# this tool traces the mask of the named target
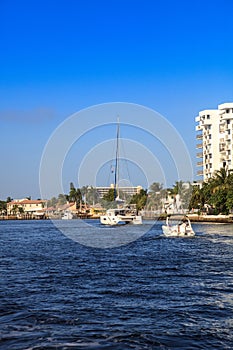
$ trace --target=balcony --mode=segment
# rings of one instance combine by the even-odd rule
[[[198,125],[196,127],[196,131],[198,131],[202,130],[202,126]]]
[[[203,171],[201,170],[197,172],[198,177],[199,176],[203,176]]]
[[[219,150],[222,154],[223,153],[226,151],[226,146],[224,145],[223,147],[220,143]]]
[[[207,139],[208,140],[204,141],[204,146],[212,145],[211,144],[211,140]]]
[[[226,160],[225,157],[225,155],[221,155],[220,158],[221,163],[222,162]]]
[[[222,114],[222,118],[223,120],[232,119],[233,117],[233,113],[229,112],[230,113],[224,113]]]
[[[197,141],[198,140],[202,140],[203,138],[203,134],[199,134],[197,135],[196,136]]]
[[[201,143],[202,144],[198,144],[197,143],[196,148],[199,149],[203,148],[203,144]]]
[[[201,152],[199,153],[197,153],[196,156],[198,158],[203,158],[203,153]]]
[[[201,166],[203,166],[203,161],[198,161],[196,164],[198,167]]]

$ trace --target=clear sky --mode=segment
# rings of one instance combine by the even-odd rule
[[[201,109],[216,109],[218,104],[233,101],[233,27],[232,22],[233,0],[197,0],[193,1],[169,0],[86,0],[55,0],[26,1],[0,0],[0,26],[1,40],[0,69],[0,130],[1,150],[0,199],[4,199],[8,196],[15,198],[27,196],[40,197],[39,184],[39,170],[42,153],[46,143],[55,128],[69,116],[80,110],[97,104],[116,101],[135,103],[154,109],[170,121],[182,136],[189,150],[194,166],[196,162],[195,155],[195,117]],[[76,180],[72,174],[67,174],[67,182]]]

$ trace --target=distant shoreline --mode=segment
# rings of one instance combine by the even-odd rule
[[[205,215],[191,214],[187,214],[187,216],[191,222],[204,223],[233,223],[233,215]],[[170,216],[171,220],[180,220],[185,216],[182,214],[175,214]],[[157,217],[157,220],[166,220],[166,215],[162,215]],[[144,219],[150,219],[145,217]]]
[[[191,214],[187,214],[187,215],[191,222],[196,223],[226,223],[233,224],[233,215],[203,215]],[[16,216],[12,216],[6,217],[7,216],[3,217],[0,217],[0,221],[11,221],[15,220],[20,221],[29,221],[34,220],[32,221],[56,220],[53,218],[49,218],[49,217],[37,219],[33,218],[17,218]],[[166,214],[161,214],[163,215],[153,216],[155,217],[149,216],[151,217],[143,216],[143,220],[152,220],[165,221],[166,219]],[[170,216],[171,220],[181,220],[185,216],[182,214],[175,214]],[[99,218],[97,217],[92,217],[90,218],[86,218],[84,219],[87,220],[95,220]],[[80,220],[85,218],[76,218],[74,219],[71,220]]]

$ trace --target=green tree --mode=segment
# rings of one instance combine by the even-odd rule
[[[47,206],[50,207],[56,207],[56,206],[58,202],[57,198],[55,197],[53,197],[49,200],[48,201]]]
[[[12,211],[13,215],[16,215],[18,211],[18,205],[13,205]]]
[[[115,200],[115,192],[114,188],[113,188],[109,189],[109,190],[106,194],[105,193],[101,201],[101,205],[102,207],[107,209],[112,208],[116,208],[117,206],[117,202]]]
[[[70,185],[69,200],[69,202],[75,202],[76,204],[76,205],[77,210],[80,206],[80,203],[82,203],[82,196],[81,192],[79,188],[76,189],[71,181]]]
[[[215,172],[213,176],[209,181],[209,183],[211,195],[209,199],[210,204],[212,204],[215,208],[217,213],[219,213],[228,214],[229,210],[229,209],[227,205],[227,198],[230,187],[231,189],[232,170],[228,170],[225,168],[221,168],[220,170],[216,171]]]
[[[136,204],[137,211],[138,210],[140,210],[144,208],[146,204],[147,200],[147,191],[142,189],[141,191],[140,189],[140,193],[133,195],[131,199],[130,204]]]
[[[66,204],[67,200],[67,195],[63,194],[59,194],[58,196],[58,200],[57,200],[59,205],[63,205]]]
[[[93,186],[88,186],[88,188],[86,198],[88,204],[91,205],[95,205],[99,200],[99,196],[97,191],[96,188],[92,187]]]
[[[4,214],[2,215],[6,214],[7,208],[7,202],[5,201],[0,201],[0,214]]]
[[[105,195],[104,193],[103,200],[109,202],[113,202],[115,198],[114,199],[115,191],[112,187]]]
[[[174,187],[167,190],[171,193],[170,194],[175,196],[176,195],[181,193],[183,188],[184,182],[182,181],[176,181],[174,185],[172,186]]]
[[[162,184],[158,182],[154,182],[154,184],[153,182],[151,186],[150,184],[149,191],[149,192],[154,193],[159,192],[163,189],[163,185]]]
[[[189,203],[189,210],[193,209],[199,209],[203,208],[203,207],[205,203],[205,197],[203,191],[203,189],[199,187],[201,186],[195,185],[192,188],[192,192],[191,197]]]
[[[18,209],[19,214],[23,214],[24,213],[24,209],[20,206]]]
[[[233,209],[233,176],[232,172],[229,176],[229,180],[228,178],[229,183],[229,187],[227,192],[226,205],[228,211],[232,211]]]
[[[146,210],[161,210],[163,206],[163,200],[166,196],[166,192],[168,192],[164,189],[162,184],[157,182],[154,182],[149,188],[146,204]]]

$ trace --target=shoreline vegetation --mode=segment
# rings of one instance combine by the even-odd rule
[[[136,194],[131,195],[121,190],[119,194],[124,201],[125,205],[129,205],[134,204],[138,212],[142,216],[144,220],[166,220],[167,215],[171,215],[174,220],[187,214],[191,222],[233,223],[233,170],[229,170],[224,167],[214,173],[213,177],[202,183],[193,183],[180,181],[176,181],[172,188],[163,188],[162,183],[154,182],[147,191],[141,188]],[[61,194],[48,200],[43,199],[31,200],[31,196],[18,200],[14,200],[9,196],[6,201],[0,200],[0,220],[29,220],[52,219],[50,220],[62,219],[65,214],[71,215],[73,219],[98,219],[108,209],[117,207],[114,197],[115,189],[111,187],[101,198],[96,187],[85,186],[77,189],[71,181],[69,195]]]

